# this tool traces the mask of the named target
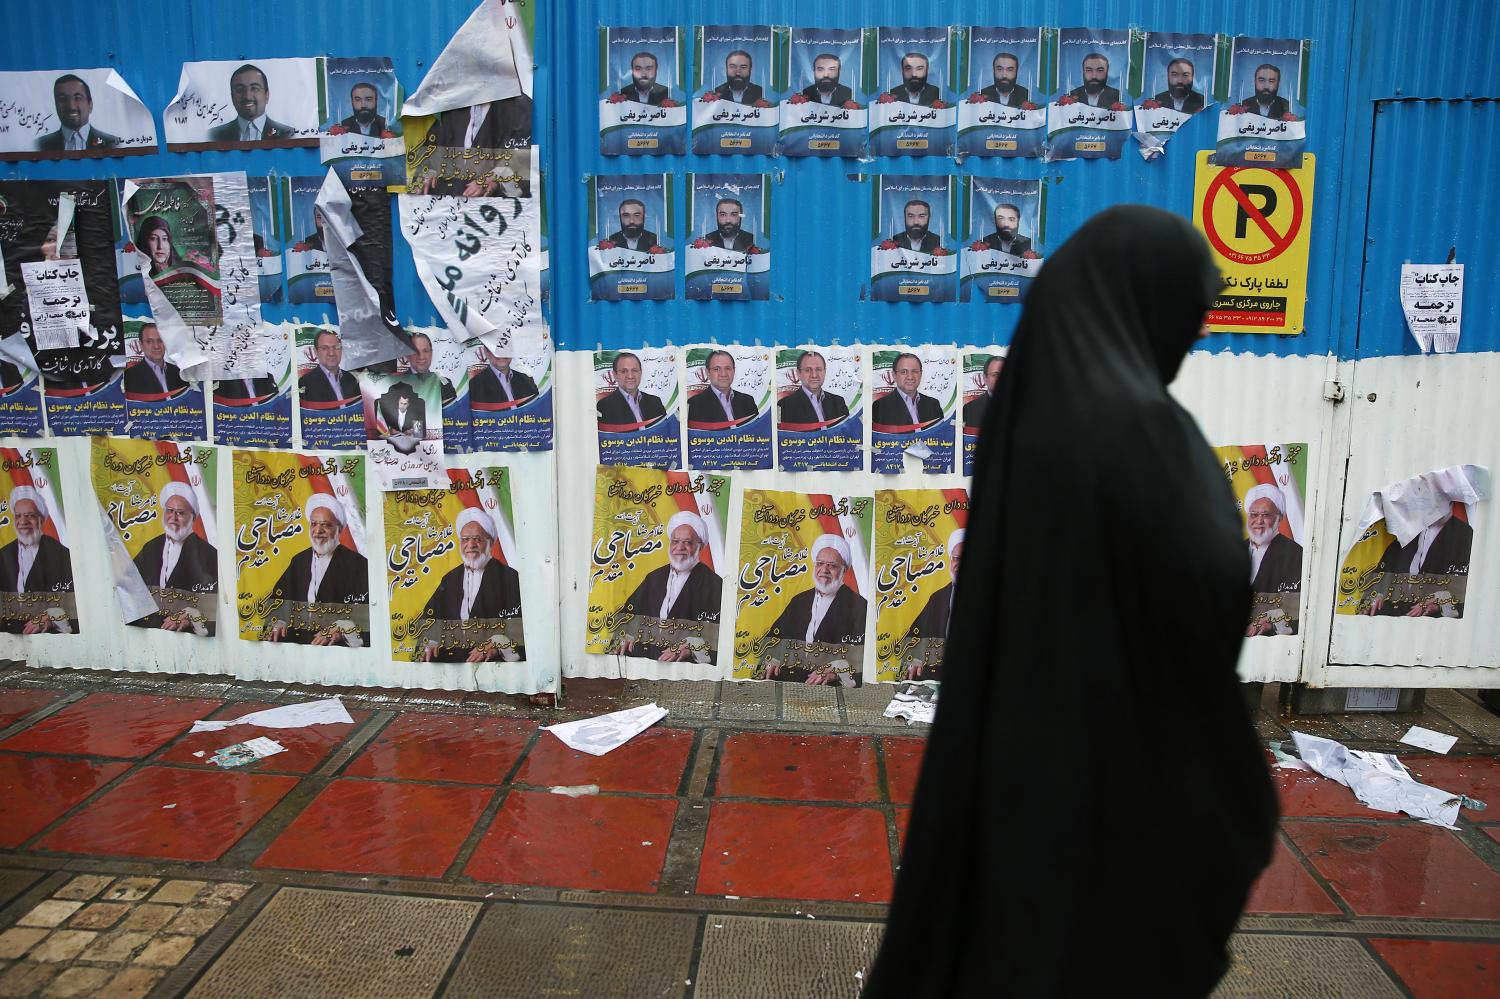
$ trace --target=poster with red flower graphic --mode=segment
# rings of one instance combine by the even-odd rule
[[[320,99],[320,161],[335,170],[347,189],[396,186],[405,182],[406,165],[401,111],[404,95],[389,57],[324,58]]]
[[[1132,71],[1131,33],[1127,29],[1059,28],[1055,66],[1057,73],[1057,94],[1047,107],[1047,142],[1044,152],[1046,161],[1081,159],[1118,159],[1135,124],[1130,107],[1138,95],[1139,79]],[[1137,88],[1137,92],[1127,92],[1128,81]]]
[[[1216,66],[1220,52],[1227,52],[1228,38],[1222,35],[1143,32],[1132,30],[1132,47],[1143,54],[1143,98],[1134,110],[1138,151],[1148,162],[1163,155],[1166,142],[1197,113],[1220,97],[1216,87]]]
[[[699,174],[689,174],[690,191],[688,225],[690,240],[686,247],[686,298],[697,300],[747,301],[769,299],[771,261],[769,176],[764,174]]]
[[[1035,157],[1040,155],[1045,135],[1046,114],[1040,69],[1044,52],[1053,51],[1056,30],[1033,27],[991,27],[975,26],[960,30],[960,46],[969,76],[963,83],[965,95],[956,108],[959,156]]]
[[[599,113],[600,152],[605,156],[684,154],[688,96],[684,88],[686,63],[682,29],[675,27],[599,28],[600,59],[603,76],[600,82]]]
[[[874,86],[873,61],[867,61],[866,53],[874,54],[876,42],[874,29],[790,28],[788,81],[785,95],[779,106],[779,136],[775,152],[787,156],[863,157],[868,144],[867,135],[870,93]]]
[[[779,125],[778,99],[786,87],[785,57],[787,29],[763,25],[708,25],[694,28],[694,77],[691,107],[693,153],[739,155],[773,153]]]
[[[1216,148],[1211,161],[1216,165],[1285,169],[1301,167],[1306,144],[1306,130],[1309,44],[1308,40],[1237,37],[1232,41],[1228,105],[1221,111]]]
[[[889,175],[873,178],[872,195],[871,300],[890,302],[952,302],[958,298],[958,254],[953,223],[959,179],[951,176],[910,176]]]
[[[967,212],[964,247],[961,253],[960,297],[962,301],[995,304],[1019,304],[1042,266],[1042,248],[1045,231],[1046,181],[1040,180],[982,177],[965,178]]]
[[[672,176],[668,174],[643,174],[639,175],[597,175],[590,180],[590,242],[588,250],[591,298],[596,301],[663,300],[675,297],[675,260],[672,209]]]
[[[956,78],[952,61],[957,50],[952,37],[956,29],[944,27],[882,27],[877,29],[877,77],[881,92],[870,107],[870,152],[890,156],[947,156],[953,154],[957,119],[957,99],[952,88]]]

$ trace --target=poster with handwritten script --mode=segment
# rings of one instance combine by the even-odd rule
[[[239,447],[288,448],[292,447],[292,394],[296,385],[292,374],[291,332],[287,324],[263,327],[262,336],[268,375],[223,378],[213,383],[213,411],[214,440],[222,444]]]
[[[174,442],[94,437],[91,449],[92,486],[99,505],[109,551],[122,550],[126,557],[113,559],[114,587],[127,624],[181,635],[212,637],[217,626],[219,585],[218,554],[220,543],[215,507],[217,468],[215,449],[201,445],[179,445]]]
[[[623,351],[607,350],[594,353],[594,379],[600,464],[627,465],[673,469],[681,467],[681,425],[679,416],[678,349],[670,347]]]
[[[1274,443],[1215,447],[1215,452],[1232,490],[1244,524],[1247,547],[1250,553],[1253,602],[1246,637],[1293,635],[1299,631],[1300,597],[1307,532],[1305,511],[1308,446],[1304,443]]]
[[[1035,157],[1040,155],[1045,135],[1046,106],[1041,69],[1044,52],[1055,40],[1055,30],[1035,27],[991,27],[975,26],[963,29],[964,63],[967,67],[966,96],[957,108],[957,140],[960,155],[1011,157]]]
[[[1138,152],[1149,161],[1163,155],[1167,141],[1196,114],[1217,100],[1216,69],[1220,52],[1227,49],[1227,37],[1212,34],[1150,33],[1133,32],[1133,43],[1143,54],[1143,98],[1134,110]]]
[[[799,348],[779,349],[776,362],[777,430],[779,466],[782,471],[862,471],[864,467],[864,380],[862,354],[858,347],[809,345]]]
[[[965,178],[966,234],[961,259],[961,301],[991,304],[1017,304],[1023,301],[1043,263],[1047,191],[1046,181],[976,176]]]
[[[877,29],[877,84],[881,93],[870,106],[870,151],[876,155],[899,156],[949,156],[954,150],[957,118],[954,68],[951,61],[954,54],[952,27],[881,27]]]
[[[591,298],[596,301],[663,300],[675,297],[675,246],[673,214],[673,177],[668,174],[596,176],[590,179],[590,241],[588,255]]]
[[[309,58],[262,59],[195,62],[183,63],[176,95],[162,114],[168,150],[247,149],[318,145],[319,118],[320,60]]]
[[[1130,32],[1122,29],[1064,28],[1058,30],[1056,70],[1059,92],[1047,106],[1047,140],[1044,157],[1049,161],[1080,159],[1118,159],[1135,126],[1131,106],[1138,95],[1130,92],[1131,81],[1138,79],[1132,74]]]
[[[449,470],[441,488],[387,492],[384,497],[387,578],[390,589],[390,619],[393,660],[404,662],[520,663],[526,661],[519,562],[508,469],[499,467]]]
[[[119,73],[111,68],[0,72],[0,93],[6,96],[0,104],[0,160],[73,159],[135,155],[157,152],[157,132],[153,115]]]
[[[239,637],[243,640],[357,648],[369,645],[369,573],[365,532],[363,456],[322,457],[294,452],[238,450],[233,452],[235,553]]]
[[[701,25],[694,28],[694,60],[691,111],[692,147],[693,153],[737,155],[773,153],[778,134],[778,100],[786,85],[785,54],[787,29],[763,25]]]
[[[954,470],[955,422],[959,379],[957,351],[950,347],[929,345],[920,347],[876,350],[872,353],[871,446],[873,471],[880,474],[898,474],[905,471],[905,456],[920,459],[925,473],[946,473]]]
[[[1307,139],[1308,62],[1309,40],[1242,37],[1232,39],[1228,102],[1220,114],[1217,144],[1211,161],[1217,165],[1277,168],[1301,167]]]
[[[771,194],[768,174],[689,174],[688,229],[691,237],[684,251],[686,262],[686,297],[691,300],[744,301],[770,298],[771,255]]]
[[[405,154],[401,108],[404,96],[390,57],[323,58],[320,96],[320,161],[337,172],[346,189],[365,187],[385,188],[402,184],[406,179]]]
[[[733,677],[830,686],[857,687],[863,682],[870,580],[870,554],[873,502],[870,497],[748,489],[743,496],[736,601]]]
[[[682,30],[675,27],[600,27],[599,32],[600,83],[599,112],[600,151],[604,155],[672,155],[686,152],[687,101],[685,44]]]
[[[477,346],[465,353],[468,400],[472,413],[471,444],[474,451],[545,451],[553,449],[553,414],[553,354],[549,352],[531,355],[511,356],[493,353],[483,346]]]
[[[960,178],[949,176],[910,176],[890,175],[875,177],[872,186],[871,278],[870,297],[877,302],[952,302],[958,298],[958,232],[954,225],[956,196]]]
[[[166,346],[157,324],[149,320],[125,318],[126,362],[123,379],[127,413],[126,430],[131,436],[155,440],[204,440],[207,432],[203,383],[186,381],[179,367],[166,358]]]
[[[294,360],[297,374],[298,407],[303,445],[310,448],[346,450],[363,449],[366,441],[362,391],[357,373],[343,368],[343,342],[338,332],[331,327],[302,326],[296,328]]]
[[[768,469],[772,466],[771,399],[772,365],[770,348],[733,345],[689,348],[687,352],[687,439],[689,467],[705,470]]]
[[[948,626],[962,554],[970,500],[965,489],[941,490],[876,490],[875,499],[876,680],[881,681],[940,681]]]
[[[785,156],[858,157],[864,155],[868,144],[869,105],[874,87],[873,59],[867,68],[866,53],[876,44],[873,30],[856,28],[794,28],[790,29],[788,87],[779,105],[779,137],[776,151]]]
[[[979,436],[984,424],[990,402],[995,393],[1004,363],[1005,348],[993,347],[977,351],[970,350],[963,353],[960,385],[962,474],[967,477],[973,475],[978,449]]]
[[[725,544],[730,481],[727,477],[639,468],[599,466],[596,482],[585,649],[590,653],[625,655],[660,661],[714,665],[717,661],[723,578],[731,563]]]
[[[56,449],[0,447],[0,534],[0,630],[18,635],[77,634],[79,629],[71,554],[73,539],[62,503],[61,471]]]

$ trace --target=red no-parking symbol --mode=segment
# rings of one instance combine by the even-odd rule
[[[1304,219],[1304,201],[1299,185],[1286,170],[1231,167],[1220,170],[1207,187],[1200,208],[1204,231],[1214,249],[1227,260],[1242,264],[1261,264],[1274,259],[1291,247],[1301,230]],[[1248,250],[1247,244],[1261,241],[1248,235],[1250,222],[1265,238],[1270,247]],[[1276,183],[1258,183],[1263,177]],[[1255,202],[1252,195],[1260,195],[1260,204]],[[1281,209],[1284,196],[1287,210]]]

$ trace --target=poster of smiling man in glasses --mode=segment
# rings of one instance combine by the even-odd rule
[[[1164,33],[1151,32],[1136,41],[1144,53],[1143,77],[1144,81],[1143,99],[1134,110],[1138,149],[1144,159],[1151,160],[1163,154],[1166,142],[1197,113],[1216,100],[1215,74],[1218,52],[1227,45],[1227,39],[1217,35]]]
[[[1217,145],[1212,159],[1216,165],[1279,168],[1300,168],[1306,144],[1308,57],[1309,42],[1299,39],[1235,37],[1232,46],[1228,103],[1220,115]]]
[[[683,89],[686,63],[681,29],[675,27],[617,28],[599,28],[600,61],[603,74],[599,104],[600,151],[604,155],[668,155],[685,153],[686,95]]]
[[[791,28],[788,95],[779,104],[779,137],[777,149],[782,156],[830,156],[857,157],[863,155],[868,143],[868,106],[872,81],[867,78],[865,52],[875,44],[873,33],[860,29]]]
[[[787,29],[761,25],[713,25],[694,28],[694,97],[691,107],[692,151],[701,154],[772,154],[778,135],[778,97],[786,86],[786,70],[782,60],[785,50]]]
[[[957,107],[958,147],[960,155],[1015,157],[1039,156],[1045,136],[1046,102],[1041,93],[1039,69],[1044,37],[1051,30],[1032,27],[1011,28],[974,26],[966,29],[962,47],[968,70],[968,96]]]
[[[1059,28],[1056,64],[1058,75],[1058,95],[1048,104],[1045,158],[1049,161],[1077,159],[1118,159],[1134,126],[1126,84],[1132,79],[1130,31],[1117,29]]]
[[[950,62],[952,28],[878,27],[877,74],[882,91],[870,108],[870,150],[876,155],[899,156],[952,155],[957,115]]]
[[[771,248],[769,227],[771,218],[768,174],[691,174],[688,230],[692,237],[686,248],[686,295],[687,299],[737,301],[769,299]]]

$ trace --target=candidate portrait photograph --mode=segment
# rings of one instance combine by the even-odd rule
[[[994,228],[983,238],[986,246],[994,250],[1018,257],[1033,251],[1032,239],[1021,232],[1021,207],[1013,202],[1003,202],[995,206],[992,218]]]
[[[165,485],[158,494],[158,511],[162,525],[162,533],[149,541],[137,552],[134,562],[143,582],[154,591],[167,590],[189,595],[188,602],[196,602],[200,594],[216,594],[218,590],[217,549],[196,532],[201,519],[200,502],[194,488],[185,482],[173,481]],[[174,632],[191,631],[203,636],[210,634],[212,626],[195,606],[191,611],[185,607],[165,613],[155,613],[131,624]]]
[[[455,401],[457,396],[455,388],[450,379],[432,370],[434,355],[433,342],[428,334],[417,332],[410,335],[412,353],[406,357],[407,370],[418,379],[437,379],[442,406],[446,406]]]
[[[945,541],[947,558],[948,582],[930,595],[905,635],[902,644],[903,648],[912,648],[924,641],[945,641],[954,604],[955,592],[966,532],[965,528],[955,528]],[[935,681],[940,679],[941,656],[920,660],[907,667],[903,679],[911,681]]]
[[[272,590],[272,596],[288,603],[348,606],[351,620],[357,620],[355,610],[365,611],[369,587],[367,558],[341,542],[341,536],[347,526],[347,516],[338,500],[330,494],[319,492],[310,496],[303,506],[303,521],[308,547],[293,556]],[[263,641],[318,645],[368,645],[368,631],[350,633],[336,621],[314,630],[284,605],[271,611],[272,621],[262,634]]]
[[[736,49],[726,55],[723,70],[723,81],[714,89],[720,99],[739,104],[753,104],[764,99],[763,85],[752,81],[754,66],[751,53],[742,49]]]
[[[937,398],[919,392],[923,371],[922,360],[914,353],[900,353],[891,368],[895,387],[874,399],[871,410],[872,423],[878,426],[925,426],[943,419],[942,405]]]
[[[1271,483],[1259,483],[1247,491],[1242,503],[1248,541],[1251,587],[1253,594],[1270,596],[1299,594],[1302,575],[1303,547],[1282,531],[1287,505],[1282,489]],[[1285,635],[1296,634],[1299,598],[1294,596],[1287,602],[1292,613],[1286,613],[1286,607],[1258,600],[1254,617],[1246,633],[1248,637],[1279,634]],[[1269,608],[1263,614],[1260,606]]]
[[[1069,92],[1069,96],[1080,103],[1095,107],[1110,108],[1121,101],[1119,89],[1108,82],[1111,74],[1111,65],[1109,57],[1101,51],[1091,51],[1083,57],[1080,64],[1082,83]]]
[[[657,234],[647,227],[647,210],[643,201],[635,198],[625,198],[618,203],[617,213],[620,227],[608,237],[608,241],[618,248],[647,252],[653,247],[659,245]]]
[[[1019,107],[1030,100],[1030,93],[1027,87],[1019,83],[1020,59],[1016,54],[1008,51],[1002,51],[995,54],[991,61],[992,80],[978,91],[987,101],[1009,107]]]
[[[629,62],[630,81],[617,93],[626,100],[647,105],[660,106],[669,95],[668,87],[657,82],[659,67],[658,55],[649,50],[639,50],[632,55]]]
[[[298,129],[273,119],[269,113],[272,99],[270,83],[266,73],[255,64],[245,63],[231,73],[226,88],[230,106],[236,113],[236,118],[210,128],[207,134],[208,141],[222,143],[265,142],[295,138]]]
[[[87,82],[75,74],[65,74],[57,78],[53,85],[53,99],[59,126],[57,130],[44,134],[37,139],[36,150],[48,152],[77,152],[112,149],[120,142],[119,137],[97,127],[92,120],[94,105],[92,92]]]
[[[316,363],[302,374],[299,380],[299,391],[302,402],[327,403],[349,402],[359,397],[361,393],[357,376],[341,368],[342,350],[342,340],[338,334],[330,330],[321,330],[316,334],[313,347]]]
[[[902,209],[903,228],[889,237],[890,241],[895,243],[897,248],[910,250],[927,254],[934,254],[941,246],[941,240],[938,234],[931,231],[932,213],[931,203],[922,199],[911,199],[906,202]]]
[[[796,362],[798,387],[778,400],[778,422],[784,424],[805,425],[834,423],[850,415],[847,402],[842,396],[824,389],[824,383],[827,376],[827,361],[818,351],[804,351]]]
[[[707,525],[701,515],[691,511],[679,511],[669,518],[665,533],[668,546],[668,563],[648,572],[623,605],[621,611],[640,617],[683,622],[715,623],[719,622],[722,581],[719,575],[701,561],[702,552],[708,541]],[[686,640],[669,646],[627,637],[621,643],[622,654],[665,661],[695,661],[693,646]],[[707,650],[707,663],[716,661],[716,651],[711,645]]]
[[[1197,88],[1196,67],[1193,61],[1184,57],[1176,57],[1169,62],[1166,69],[1166,89],[1156,94],[1154,100],[1164,107],[1187,114],[1193,114],[1205,108],[1205,98]]]
[[[911,51],[902,55],[900,62],[901,79],[887,93],[899,102],[923,106],[933,106],[940,98],[940,92],[937,86],[929,82],[930,61],[928,56],[920,52]]]
[[[141,328],[138,335],[141,356],[127,365],[124,375],[124,388],[127,398],[146,396],[165,396],[185,390],[189,385],[181,376],[179,367],[166,360],[166,348],[156,323],[146,323]]]
[[[1287,98],[1280,93],[1281,89],[1282,71],[1277,65],[1270,63],[1263,63],[1255,67],[1253,75],[1253,92],[1247,95],[1238,102],[1247,112],[1272,119],[1279,119],[1290,113],[1290,104]]]
[[[493,352],[482,345],[478,351],[485,364],[477,369],[471,369],[469,381],[469,393],[471,402],[485,404],[526,402],[539,394],[538,386],[530,375],[514,366],[514,357]]]
[[[688,400],[687,417],[690,428],[695,424],[743,424],[759,415],[754,399],[747,393],[734,390],[733,385],[737,365],[732,354],[725,350],[713,350],[706,360],[707,387]]]
[[[454,526],[462,563],[445,574],[423,610],[423,619],[440,622],[494,621],[500,630],[487,633],[483,630],[438,628],[439,635],[460,634],[461,641],[445,641],[433,638],[430,630],[419,654],[422,662],[515,662],[524,660],[524,645],[517,645],[506,636],[501,621],[521,616],[520,574],[494,555],[498,531],[490,514],[474,506],[461,511]]]
[[[792,597],[767,634],[781,640],[837,647],[864,645],[867,600],[846,583],[846,573],[853,557],[850,548],[843,536],[824,534],[816,538],[809,550],[813,586]],[[851,673],[835,673],[825,664],[785,665],[779,662],[767,668],[767,677],[778,681],[818,685],[857,686],[857,678]],[[778,659],[774,648],[768,651],[771,659]],[[859,662],[850,662],[856,670]]]
[[[596,407],[598,424],[614,426],[649,423],[665,416],[665,409],[659,397],[640,390],[643,368],[639,356],[626,350],[616,355],[611,367],[615,388],[597,400]]]
[[[841,59],[837,54],[825,52],[817,54],[813,59],[812,68],[812,79],[801,91],[801,95],[811,102],[838,107],[854,100],[853,90],[841,80],[843,68]]]
[[[375,84],[367,81],[354,83],[350,89],[350,100],[351,114],[340,121],[339,126],[347,132],[373,137],[379,137],[388,130],[386,116],[381,113],[379,90]]]
[[[384,430],[382,438],[403,454],[411,454],[420,442],[426,438],[428,427],[426,405],[412,385],[405,381],[396,381],[382,394],[377,403],[377,411]]]
[[[48,594],[74,593],[74,578],[69,549],[45,530],[53,515],[43,490],[27,484],[12,487],[9,498],[9,510],[16,537],[0,548],[0,593],[43,597]],[[23,605],[27,610],[27,619],[8,621],[10,632],[24,635],[76,632],[76,620],[58,617],[43,601],[30,600]]]
[[[740,199],[725,197],[717,200],[714,210],[716,225],[701,237],[714,247],[748,253],[754,245],[754,234],[743,228],[744,206]]]
[[[983,371],[985,390],[964,404],[962,413],[963,427],[982,428],[987,408],[995,393],[1005,358],[1000,355],[993,355],[986,360]]]

